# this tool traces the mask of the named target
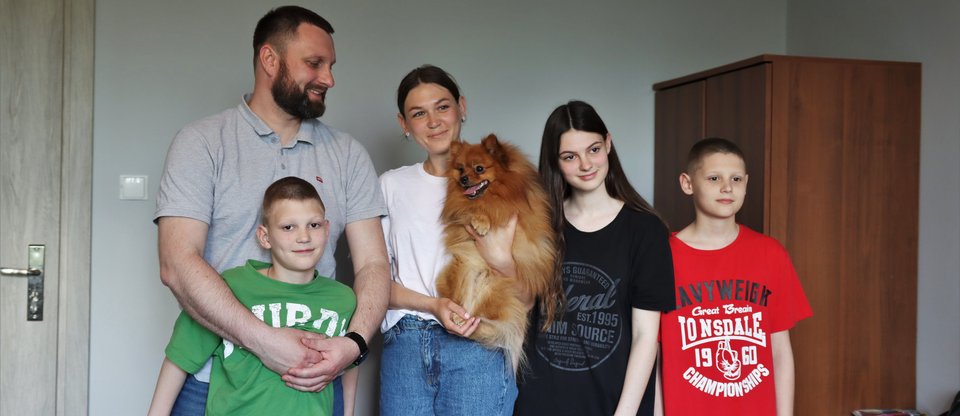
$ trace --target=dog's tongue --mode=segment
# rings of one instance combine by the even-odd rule
[[[476,194],[479,189],[481,186],[481,184],[478,184],[466,189],[463,193],[465,195],[471,195]]]

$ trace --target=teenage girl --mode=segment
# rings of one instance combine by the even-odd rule
[[[652,414],[654,384],[650,378],[656,359],[660,313],[674,308],[673,271],[666,226],[652,208],[632,187],[625,176],[608,130],[594,108],[582,101],[572,101],[556,108],[547,120],[541,143],[539,171],[556,214],[554,221],[563,260],[561,271],[566,299],[562,315],[545,331],[540,330],[541,316],[534,310],[526,347],[530,371],[522,380],[515,411],[519,415],[621,415]]]

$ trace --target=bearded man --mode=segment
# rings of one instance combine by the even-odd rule
[[[390,277],[380,219],[386,212],[376,174],[367,151],[349,135],[329,127],[318,119],[324,113],[326,92],[335,85],[331,69],[336,61],[331,23],[310,10],[292,5],[272,10],[259,20],[253,38],[255,79],[253,91],[236,107],[187,125],[175,137],[168,152],[160,185],[154,222],[158,224],[160,276],[185,310],[198,322],[224,338],[255,353],[267,367],[281,375],[290,387],[303,391],[319,391],[351,364],[359,364],[367,353],[366,343],[375,333],[385,313],[389,295]],[[315,333],[268,326],[238,302],[218,273],[252,259],[269,261],[269,254],[257,244],[255,236],[262,193],[273,181],[287,176],[298,176],[314,185],[325,203],[330,226],[328,247],[335,247],[341,233],[346,235],[353,265],[358,306],[346,335],[325,339]],[[187,379],[174,408],[176,414],[202,414],[207,392],[204,381],[209,381],[209,365]],[[335,276],[334,250],[326,250],[317,268],[321,276]]]

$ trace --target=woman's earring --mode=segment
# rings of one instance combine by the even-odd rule
[[[410,136],[410,132],[404,132],[403,134],[405,138],[409,138]]]
[[[462,116],[461,119],[461,123],[467,122],[466,121],[466,116]]]

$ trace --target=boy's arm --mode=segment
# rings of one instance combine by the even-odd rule
[[[654,416],[663,416],[664,412],[663,407],[662,376],[662,353],[658,344],[658,351],[656,364],[657,364],[655,392],[654,412]]]
[[[165,416],[170,415],[173,406],[188,374],[178,367],[165,357],[161,367],[152,401],[147,413],[148,416]]]
[[[320,354],[301,345],[301,338],[321,337],[317,334],[290,329],[274,329],[263,323],[239,303],[227,285],[220,276],[202,257],[209,225],[201,221],[184,217],[161,217],[158,222],[158,241],[161,279],[172,291],[181,305],[194,319],[213,332],[254,352],[268,368],[281,374],[290,368],[320,361]]]
[[[651,311],[632,308],[632,340],[623,389],[614,415],[636,415],[656,360],[658,346],[657,335],[659,330],[660,316],[660,311]]]
[[[345,371],[341,379],[342,381],[342,392],[343,396],[344,412],[343,416],[353,416],[356,411],[356,394],[359,376],[359,371],[358,367],[354,367]]]
[[[771,345],[773,356],[773,366],[776,395],[777,416],[791,416],[793,413],[795,374],[793,353],[789,335],[789,329],[784,331],[776,332],[771,335]]]

